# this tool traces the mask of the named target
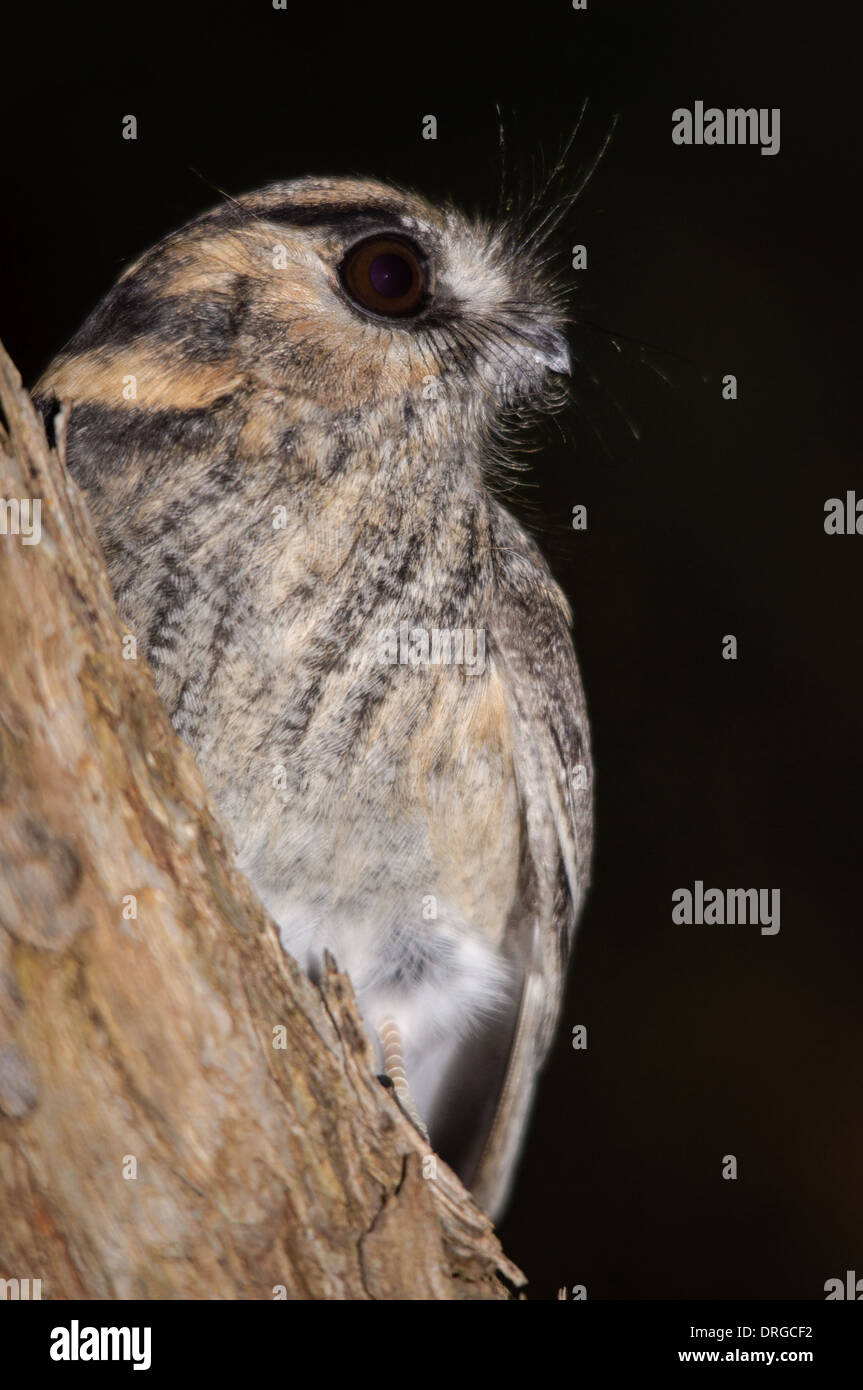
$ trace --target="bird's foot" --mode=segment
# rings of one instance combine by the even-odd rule
[[[402,1112],[418,1131],[426,1143],[430,1143],[428,1128],[419,1113],[408,1083],[404,1065],[401,1034],[398,1024],[392,1017],[386,1017],[378,1025],[378,1034],[381,1042],[385,1072],[377,1077],[384,1086],[391,1089]]]

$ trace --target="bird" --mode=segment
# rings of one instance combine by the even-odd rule
[[[541,1071],[559,1019],[568,959],[591,872],[593,780],[587,707],[571,634],[571,610],[536,541],[500,497],[500,470],[518,459],[522,428],[558,409],[571,367],[566,315],[540,245],[516,218],[475,216],[374,178],[303,176],[222,201],[145,252],[126,269],[44,373],[33,393],[47,423],[66,402],[66,464],[87,497],[122,620],[134,635],[178,734],[187,742],[234,840],[237,863],[274,919],[283,949],[318,980],[327,951],[350,977],[380,1075],[494,1222],[506,1208]]]

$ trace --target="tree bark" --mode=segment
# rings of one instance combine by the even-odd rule
[[[41,541],[29,544],[23,534],[0,535],[0,1279],[40,1279],[43,1299],[496,1299],[513,1297],[525,1278],[504,1256],[488,1221],[379,1084],[349,981],[330,961],[319,989],[282,953],[274,926],[233,863],[228,833],[219,824],[190,753],[172,729],[144,660],[124,657],[124,634],[83,497],[63,466],[63,412],[52,450],[11,362],[0,345],[0,530],[9,499],[41,499]]]

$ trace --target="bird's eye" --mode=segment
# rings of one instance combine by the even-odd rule
[[[426,298],[426,273],[421,255],[409,243],[393,237],[375,236],[355,245],[347,253],[340,268],[340,276],[344,287],[351,299],[363,309],[384,317],[402,317],[418,313]]]

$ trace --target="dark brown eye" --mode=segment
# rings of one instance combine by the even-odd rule
[[[360,243],[349,250],[340,268],[342,282],[348,294],[361,308],[385,317],[400,317],[417,313],[424,301],[426,293],[426,274],[420,255],[408,243],[392,237],[377,236]]]

